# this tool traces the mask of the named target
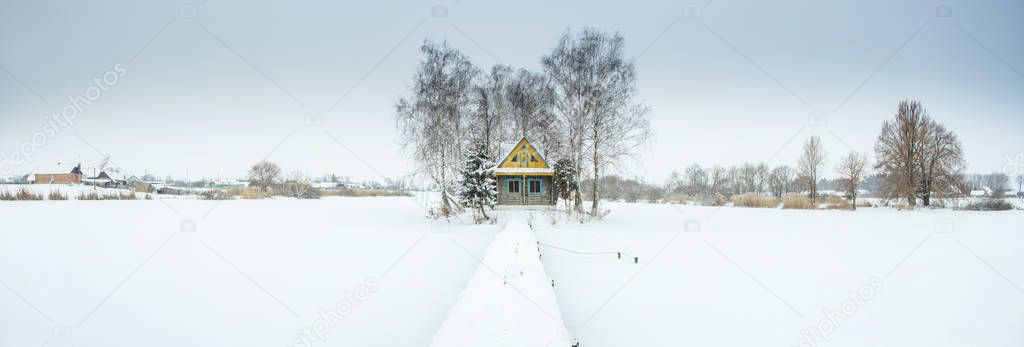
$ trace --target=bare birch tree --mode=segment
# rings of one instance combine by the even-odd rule
[[[495,65],[479,84],[473,88],[474,106],[474,111],[470,126],[476,140],[481,141],[487,145],[488,154],[494,157],[500,156],[499,152],[499,143],[509,139],[507,121],[509,112],[507,98],[505,94],[509,79],[512,72],[510,67],[503,65]]]
[[[463,156],[468,118],[472,111],[472,86],[478,70],[465,55],[444,43],[437,44],[426,40],[420,49],[424,56],[414,77],[411,96],[398,100],[396,107],[396,118],[403,149],[411,153],[421,172],[429,177],[441,190],[442,202],[442,215],[447,216],[451,209],[452,196],[458,177],[459,164]]]
[[[591,175],[594,193],[590,215],[599,216],[600,191],[597,182],[603,173],[629,156],[634,155],[638,147],[646,143],[651,135],[648,118],[646,118],[649,108],[636,100],[636,75],[634,62],[624,57],[624,39],[619,33],[609,34],[591,30],[584,30],[578,40],[591,47],[592,55],[587,57],[589,70],[590,82],[587,88],[589,92],[585,102],[590,105],[591,111],[586,118],[586,131],[584,131],[584,146],[588,153],[592,170]]]
[[[554,103],[556,112],[565,130],[565,156],[575,163],[574,174],[577,182],[583,182],[582,171],[585,162],[584,137],[588,124],[588,119],[594,113],[595,105],[592,101],[595,95],[599,79],[594,71],[595,62],[604,40],[604,34],[590,30],[586,30],[576,38],[569,32],[564,33],[553,51],[541,59],[545,72],[551,80],[555,94]],[[574,192],[574,211],[582,213],[582,199],[581,186],[577,186]]]
[[[822,147],[820,138],[816,136],[811,136],[804,144],[802,154],[797,164],[798,173],[805,187],[809,193],[809,198],[815,203],[818,195],[817,186],[820,172],[825,160],[825,153]]]
[[[525,69],[521,69],[508,81],[505,92],[510,110],[510,124],[513,130],[513,140],[532,135],[539,126],[546,113],[550,113],[553,94],[552,88],[545,75],[533,73]]]

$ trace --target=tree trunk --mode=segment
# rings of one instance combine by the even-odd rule
[[[448,217],[451,210],[448,194],[446,189],[442,187],[442,215],[447,218]]]
[[[576,179],[574,203],[574,208],[575,212],[580,213],[582,212],[582,195],[581,191],[582,187],[582,167],[581,169],[582,164],[583,152],[582,145],[578,143],[577,148],[579,148],[576,154],[577,158],[576,164],[574,166],[574,174]]]
[[[598,212],[599,197],[598,192],[598,168],[595,163],[593,179],[592,182],[592,204],[591,215],[596,217],[599,213]]]
[[[598,143],[596,139],[596,129],[595,132],[595,138],[593,154],[593,166],[592,189],[592,203],[591,216],[599,216],[599,194],[598,190],[599,168],[598,147]]]
[[[575,190],[574,203],[574,208],[573,208],[575,212],[581,212],[582,210],[582,196],[581,191],[578,184]]]

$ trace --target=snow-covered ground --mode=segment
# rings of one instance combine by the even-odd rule
[[[285,199],[216,201],[160,200],[65,202],[0,202],[0,346],[131,346],[303,346],[353,345],[370,346],[427,346],[479,262],[452,243],[451,238],[480,258],[499,226],[449,226],[440,222],[428,222],[415,199],[397,198],[328,198],[306,201]],[[57,340],[69,332],[71,340]]]
[[[631,204],[611,204],[612,213],[602,222],[585,225],[537,225],[540,242],[581,252],[624,251],[639,257],[639,264],[617,259],[616,255],[583,255],[542,247],[547,273],[560,284],[555,288],[566,325],[577,332],[584,347],[668,345],[735,346],[1024,346],[1024,264],[1019,257],[1024,245],[1024,211],[964,212],[945,210],[898,211],[891,209],[864,208],[857,211],[816,211]]]
[[[431,347],[514,346],[568,346],[573,342],[564,325],[550,279],[546,274],[540,260],[538,243],[523,214],[508,213],[506,227],[495,237],[470,280],[431,343]]]
[[[604,220],[587,224],[572,223],[546,210],[501,211],[496,225],[464,225],[469,219],[451,224],[426,220],[421,198],[392,197],[207,201],[185,200],[94,201],[86,203],[0,201],[0,346],[213,346],[234,345],[311,346],[429,346],[452,316],[502,320],[485,310],[461,311],[457,303],[471,288],[496,234],[507,224],[530,220],[541,246],[543,271],[557,283],[553,289],[557,310],[570,336],[580,337],[582,346],[696,345],[700,346],[799,345],[804,337],[807,346],[1024,346],[1024,263],[1018,258],[1024,246],[1023,211],[982,212],[864,208],[857,211],[818,211],[607,203],[612,212]],[[493,291],[499,307],[536,308],[530,300]],[[545,291],[524,292],[539,304]],[[550,346],[567,345],[562,338]]]

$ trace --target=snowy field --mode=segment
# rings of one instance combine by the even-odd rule
[[[287,199],[218,201],[176,200],[98,201],[0,201],[0,342],[0,346],[343,346],[429,346],[447,321],[476,311],[457,304],[480,275],[480,263],[503,225],[525,219],[533,224],[545,274],[556,282],[553,292],[566,330],[540,334],[578,337],[584,346],[795,346],[804,338],[807,346],[1024,346],[1024,263],[1018,258],[1024,246],[1023,211],[977,212],[867,208],[856,211],[808,211],[610,203],[611,214],[602,221],[580,226],[548,211],[500,211],[498,225],[464,225],[469,219],[451,224],[425,220],[420,198],[329,198],[305,201]],[[505,297],[527,314],[544,299],[525,291]]]
[[[421,208],[411,198],[327,198],[307,201],[285,199],[224,201],[166,200],[110,201],[0,201],[0,287],[0,326],[0,346],[291,346],[300,335],[318,337],[311,345],[427,346],[468,280],[498,227],[494,226],[451,226],[427,222]],[[453,245],[452,238],[476,257]]]
[[[557,250],[545,251],[546,272],[560,284],[555,288],[565,321],[587,347],[676,345],[723,346],[1024,346],[1024,264],[1019,257],[1024,245],[1024,211],[972,212],[941,210],[902,212],[891,209],[864,208],[857,211],[807,211],[655,205],[616,204],[604,222],[583,226],[538,226],[537,234],[541,242],[582,252],[623,250],[639,257],[639,264],[606,255],[583,255]]]

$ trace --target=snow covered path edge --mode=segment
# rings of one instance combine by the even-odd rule
[[[540,261],[536,237],[524,220],[509,215],[510,219],[502,231],[497,234],[485,253],[484,257],[433,339],[431,346],[438,347],[473,346],[570,346],[572,337],[567,335],[551,283]]]

